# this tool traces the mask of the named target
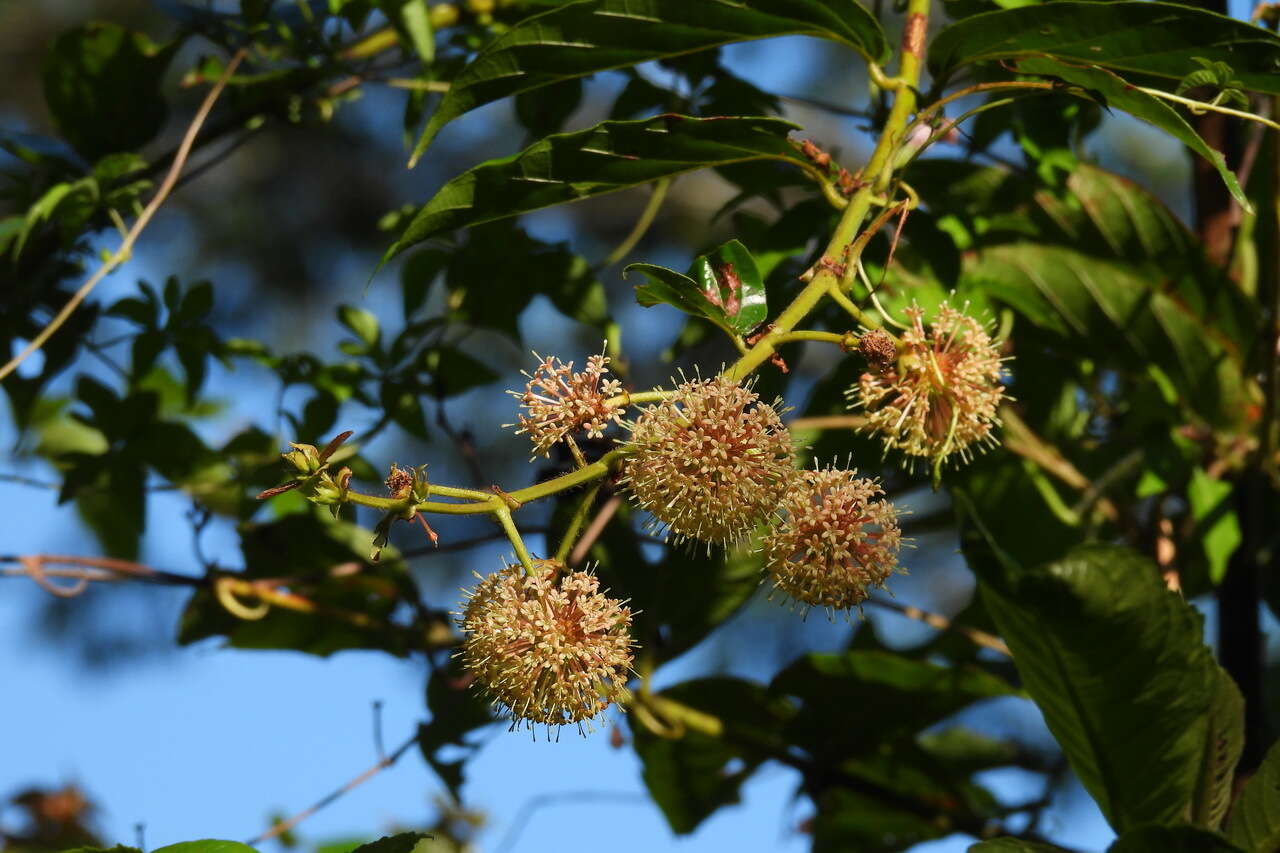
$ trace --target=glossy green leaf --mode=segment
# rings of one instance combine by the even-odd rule
[[[1044,56],[1022,59],[1018,64],[1019,71],[1030,74],[1054,77],[1084,88],[1093,98],[1100,98],[1107,106],[1122,110],[1168,133],[1211,163],[1218,172],[1233,197],[1247,211],[1251,210],[1251,204],[1233,173],[1228,168],[1221,153],[1209,147],[1186,120],[1170,105],[1154,96],[1141,91],[1112,72],[1101,67],[1069,65]]]
[[[43,66],[43,79],[46,102],[59,130],[78,151],[90,160],[114,152],[134,150],[146,143],[160,131],[167,111],[160,89],[163,74],[179,43],[157,46],[145,36],[108,23],[90,23],[61,34],[51,45]]]
[[[972,62],[1007,59],[1039,54],[1177,81],[1198,67],[1195,58],[1225,62],[1248,89],[1280,94],[1280,37],[1259,27],[1222,15],[1182,5],[1158,2],[1123,2],[1105,3],[1062,0],[972,16],[947,27],[932,40],[927,60],[934,77],[945,77],[959,67]]]
[[[1009,646],[1025,688],[1043,712],[1048,725],[1080,779],[1113,827],[1120,832],[1148,823],[1170,824],[1182,819],[1192,804],[1204,756],[1212,697],[1203,687],[1217,680],[1219,670],[1203,640],[1202,617],[1165,586],[1150,560],[1120,546],[1088,545],[1075,548],[1060,559],[1028,569],[1001,552],[998,540],[986,539],[985,547],[995,550],[998,560],[970,560],[982,583],[982,598]],[[970,523],[985,531],[965,493],[956,493]],[[974,536],[965,540],[966,556],[975,548]]]
[[[712,251],[695,259],[690,268],[690,275],[697,283],[705,299],[720,309],[731,328],[739,335],[747,335],[767,319],[768,310],[764,283],[753,257],[743,244],[736,239],[723,244]]]
[[[1232,498],[1234,489],[1231,483],[1211,477],[1199,466],[1193,469],[1187,492],[1187,496],[1196,525],[1195,532],[1201,543],[1208,561],[1210,578],[1215,585],[1221,583],[1226,574],[1230,559],[1243,539],[1241,529]]]
[[[670,305],[691,316],[702,317],[711,321],[731,335],[735,333],[722,308],[712,303],[692,278],[667,268],[645,263],[637,263],[626,266],[624,273],[637,272],[646,277],[647,283],[635,287],[637,303],[646,307],[662,304]]]
[[[1273,853],[1280,848],[1280,742],[1271,747],[1257,771],[1244,785],[1232,807],[1226,830],[1229,839],[1248,853]]]
[[[1203,745],[1201,764],[1188,818],[1196,825],[1217,830],[1221,825],[1231,804],[1235,770],[1244,745],[1244,700],[1234,680],[1219,667],[1211,687],[1212,697],[1208,717],[1208,727]]]
[[[513,156],[484,163],[451,180],[416,213],[397,241],[385,253],[383,263],[415,244],[450,231],[502,219],[541,208],[608,193],[689,171],[750,160],[777,159],[808,167],[807,161],[787,141],[787,134],[797,126],[781,119],[765,118],[696,119],[672,114],[636,121],[606,121],[590,129],[547,137]]]
[[[1125,833],[1108,848],[1107,853],[1245,853],[1241,849],[1216,833],[1198,827],[1182,826],[1147,826]]]
[[[667,57],[677,56],[727,43],[785,35],[803,34],[835,40],[856,49],[871,61],[883,62],[889,54],[888,42],[876,19],[855,0],[757,0],[690,2],[686,0],[591,0],[563,4],[541,15],[528,18],[491,42],[458,76],[427,125],[411,159],[411,167],[445,124],[476,107],[519,93],[568,79]]]

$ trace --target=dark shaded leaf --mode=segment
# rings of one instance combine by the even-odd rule
[[[968,849],[967,853],[1061,853],[1062,849],[1053,845],[1007,837],[993,839],[972,845]]]
[[[882,743],[913,742],[918,732],[978,700],[1018,694],[1006,681],[974,666],[946,667],[882,651],[852,651],[841,654],[810,654],[800,658],[776,676],[770,690],[801,698],[804,705],[790,727],[790,740],[819,760],[875,751]],[[857,708],[857,726],[848,725],[851,708]]]
[[[426,833],[414,832],[408,832],[382,838],[376,841],[356,847],[352,853],[416,853],[425,853],[434,846],[432,837]]]
[[[77,150],[91,161],[109,153],[134,150],[152,139],[161,129],[167,111],[160,90],[161,78],[179,43],[157,46],[145,36],[108,23],[90,23],[63,33],[53,42],[42,68],[45,99],[58,129]]]
[[[1245,853],[1241,849],[1216,833],[1201,828],[1186,826],[1147,826],[1125,833],[1109,847],[1107,853]]]
[[[956,492],[957,503],[988,540],[972,535],[965,538],[966,555],[978,551],[971,564],[981,581],[983,599],[1010,648],[1025,688],[1045,715],[1046,722],[1083,783],[1113,827],[1122,832],[1147,823],[1172,823],[1183,818],[1192,801],[1204,756],[1211,699],[1203,687],[1217,678],[1218,668],[1203,641],[1201,615],[1165,587],[1154,564],[1127,548],[1089,544],[1072,549],[1066,556],[1034,568],[1024,568],[1001,551],[998,539],[991,541],[966,494]]]
[[[467,741],[467,734],[496,720],[489,704],[455,658],[451,658],[448,666],[437,668],[427,682],[426,699],[431,720],[419,728],[418,744],[424,758],[449,789],[456,800],[461,796],[461,788],[465,780],[463,769],[466,761],[478,748]],[[461,748],[465,755],[451,759],[441,756],[440,751],[447,747]]]
[[[1251,204],[1233,173],[1227,167],[1223,155],[1206,144],[1187,121],[1169,105],[1154,96],[1141,91],[1110,71],[1100,67],[1070,65],[1045,57],[1022,59],[1018,64],[1019,71],[1028,74],[1054,77],[1084,88],[1094,98],[1101,98],[1105,105],[1122,110],[1168,133],[1211,163],[1218,172],[1230,193],[1247,211],[1251,210]],[[1277,55],[1280,59],[1280,42],[1277,42]]]
[[[790,713],[789,704],[769,696],[763,687],[739,679],[716,677],[682,683],[658,694],[719,719],[725,728],[719,738],[688,729],[681,738],[669,739],[656,736],[645,727],[632,723],[634,746],[642,762],[644,782],[675,833],[687,834],[722,806],[738,802],[740,786],[778,745],[777,732]]]
[[[856,49],[871,61],[883,62],[888,56],[888,42],[876,19],[854,0],[748,0],[741,2],[668,0],[592,0],[567,4],[525,20],[490,43],[457,78],[428,123],[414,151],[411,166],[447,122],[483,104],[560,81],[656,59],[676,56],[727,43],[785,35],[802,34],[836,40]]]
[[[1280,94],[1280,37],[1263,29],[1229,17],[1186,6],[1157,2],[1125,2],[1103,3],[1063,0],[976,15],[948,26],[931,41],[927,62],[934,77],[945,77],[963,64],[1044,54],[1130,72],[1137,72],[1177,81],[1196,68],[1195,58],[1226,62],[1248,89]]]
[[[290,515],[268,523],[247,525],[240,531],[245,569],[236,578],[291,578],[288,589],[317,605],[311,612],[274,606],[260,619],[243,621],[229,613],[209,590],[198,590],[190,599],[181,618],[178,642],[185,645],[211,636],[226,635],[229,645],[240,648],[289,649],[325,656],[344,649],[372,648],[403,656],[418,638],[387,620],[401,602],[416,598],[416,589],[393,549],[385,549],[379,563],[369,561],[372,532],[345,522],[329,520],[317,511]]]
[[[1230,840],[1249,853],[1272,853],[1280,848],[1280,742],[1271,747],[1257,771],[1244,785],[1232,807],[1227,826],[1227,835]]]
[[[173,844],[156,849],[151,853],[256,853],[255,849],[239,842],[219,840],[199,840]]]
[[[807,161],[786,141],[787,134],[797,126],[780,119],[764,118],[700,119],[674,115],[663,115],[648,119],[622,122],[607,121],[586,130],[546,137],[516,155],[484,163],[451,180],[416,213],[399,238],[384,254],[384,263],[415,244],[450,231],[509,217],[537,209],[612,192],[692,170],[756,159],[777,159],[808,167]]]

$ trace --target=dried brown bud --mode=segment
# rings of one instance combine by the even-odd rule
[[[898,353],[896,344],[892,336],[880,329],[875,329],[867,332],[860,337],[858,345],[858,351],[867,361],[872,368],[879,369],[886,367],[897,358]]]
[[[612,700],[626,696],[625,685],[632,672],[631,610],[600,592],[597,577],[585,571],[570,572],[558,561],[539,561],[536,575],[527,574],[518,564],[480,579],[458,621],[466,636],[459,657],[494,702],[507,708],[514,726],[581,724],[599,714]]]
[[[727,378],[718,378],[681,383],[671,398],[646,409],[631,427],[631,438],[626,447],[628,455],[621,481],[643,508],[678,541],[692,539],[715,543],[737,542],[774,509],[795,474],[793,442],[775,407],[763,403],[753,391]]]

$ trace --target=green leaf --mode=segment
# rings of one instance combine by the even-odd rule
[[[1231,483],[1212,478],[1199,466],[1193,469],[1187,492],[1192,514],[1196,524],[1195,532],[1200,540],[1209,564],[1210,578],[1215,585],[1220,584],[1227,571],[1230,558],[1242,541],[1242,533],[1232,500],[1233,487]]]
[[[380,332],[378,320],[372,313],[367,310],[348,305],[340,305],[337,310],[338,320],[355,335],[368,348],[372,349],[376,346],[380,338]]]
[[[670,114],[637,121],[606,121],[590,129],[547,137],[513,156],[486,162],[451,180],[416,213],[397,241],[384,253],[383,264],[413,245],[444,233],[554,205],[608,193],[688,171],[750,160],[777,159],[808,167],[808,163],[785,138],[796,126],[782,119],[764,118],[698,119]]]
[[[1006,837],[988,840],[972,845],[968,848],[967,853],[1062,853],[1063,849],[1050,844],[1029,841],[1016,838]]]
[[[1119,546],[1087,545],[1074,548],[1062,558],[1034,568],[1024,568],[1003,553],[973,513],[973,502],[962,492],[955,492],[956,501],[996,553],[998,561],[974,560],[970,564],[979,575],[984,602],[1009,646],[1025,688],[1043,712],[1045,720],[1083,784],[1116,831],[1123,832],[1146,823],[1170,824],[1182,819],[1193,801],[1208,735],[1211,697],[1203,687],[1216,681],[1219,670],[1204,642],[1201,615],[1162,585],[1157,567],[1135,552]],[[972,538],[965,539],[966,555],[974,546]]]
[[[568,79],[666,57],[676,56],[732,42],[799,34],[831,39],[849,45],[871,61],[883,62],[889,55],[887,38],[874,17],[854,0],[758,0],[695,2],[684,0],[591,0],[564,4],[541,15],[528,18],[494,40],[459,74],[424,130],[410,161],[411,168],[446,123],[477,107],[508,96]]]
[[[150,853],[256,853],[254,848],[239,842],[219,840],[199,840],[173,844],[156,849]]]
[[[659,738],[642,725],[631,724],[635,749],[643,764],[643,778],[649,791],[676,834],[688,834],[721,806],[738,802],[740,786],[766,758],[770,748],[777,745],[777,731],[792,711],[786,702],[769,696],[763,687],[734,678],[714,677],[679,684],[658,695],[719,718],[725,729],[717,738],[689,728],[680,739]],[[737,759],[742,763],[736,768],[730,763]]]
[[[735,239],[723,244],[711,252],[696,258],[690,268],[690,276],[696,280],[705,299],[719,308],[735,333],[745,336],[767,319],[768,309],[764,284],[754,259],[744,245]]]
[[[448,665],[434,670],[428,680],[426,692],[427,705],[431,715],[430,721],[419,728],[418,745],[425,759],[449,789],[455,798],[459,797],[465,779],[463,771],[465,763],[479,748],[466,739],[470,732],[494,722],[495,718],[490,706],[456,658],[451,658]],[[451,751],[455,753],[451,760],[446,754]]]
[[[108,23],[89,23],[57,36],[44,60],[42,72],[46,103],[60,132],[84,156],[92,161],[106,154],[137,149],[154,137],[163,125],[167,109],[160,91],[161,78],[180,42],[157,46],[145,36]]]
[[[430,12],[426,0],[405,0],[398,10],[398,23],[408,35],[415,51],[423,64],[429,65],[434,61],[435,53],[434,35],[430,17]]]
[[[1242,751],[1244,740],[1244,700],[1234,681],[1226,672],[1219,668],[1212,686],[1212,698],[1208,718],[1208,728],[1203,746],[1202,759],[1188,819],[1194,824],[1216,830],[1221,826],[1231,803],[1235,769]]]
[[[352,853],[426,853],[436,848],[435,839],[429,834],[417,832],[407,832],[382,838],[376,841],[357,847]]]
[[[988,247],[966,258],[965,277],[1044,328],[1074,336],[1100,357],[1127,352],[1130,365],[1153,364],[1165,371],[1186,401],[1209,422],[1219,425],[1240,424],[1245,420],[1250,397],[1237,357],[1206,326],[1206,320],[1181,299],[1164,291],[1161,280],[1152,278],[1143,267],[1092,256],[1075,249],[1036,243],[1012,243]]]
[[[1042,54],[1177,81],[1194,69],[1196,58],[1227,63],[1248,89],[1280,94],[1280,37],[1263,29],[1229,17],[1186,6],[1157,2],[1078,2],[1063,0],[976,15],[946,27],[931,41],[928,58],[929,69],[936,78],[944,78],[964,64]]]
[[[776,675],[771,690],[800,698],[804,704],[790,727],[791,742],[809,751],[819,761],[831,755],[842,757],[875,750],[884,742],[913,742],[919,732],[980,699],[1017,695],[1017,691],[1002,679],[974,666],[946,667],[882,651],[851,651],[840,654],[807,654]],[[851,708],[857,708],[857,727],[847,725]]]
[[[423,358],[423,366],[432,376],[432,389],[434,394],[441,397],[460,394],[473,388],[493,383],[500,378],[498,374],[481,361],[453,347],[443,346],[425,351]]]
[[[405,602],[417,600],[416,588],[393,548],[385,549],[378,564],[368,560],[373,533],[349,523],[329,520],[319,510],[288,515],[271,522],[247,525],[240,529],[245,571],[234,576],[246,578],[303,578],[288,588],[317,605],[312,613],[272,606],[261,619],[243,621],[226,610],[209,589],[202,589],[193,595],[182,614],[178,642],[184,645],[213,636],[224,635],[232,647],[259,649],[290,649],[321,656],[352,648],[377,649],[403,656],[421,638],[389,621],[393,612]]]
[[[1055,77],[1086,89],[1092,97],[1101,99],[1104,104],[1122,110],[1168,133],[1211,163],[1218,172],[1234,199],[1248,212],[1252,211],[1251,203],[1226,163],[1222,154],[1208,146],[1185,119],[1169,105],[1154,96],[1141,91],[1112,72],[1100,67],[1069,65],[1044,56],[1020,60],[1017,68],[1023,73]],[[1280,42],[1276,48],[1280,54]]]
[[[1216,833],[1201,828],[1186,826],[1147,826],[1125,833],[1109,847],[1107,853],[1244,853],[1241,849]]]
[[[1280,848],[1280,743],[1272,745],[1259,768],[1244,785],[1232,807],[1226,834],[1231,841],[1250,853],[1273,853]]]
[[[692,278],[667,268],[645,263],[635,263],[624,268],[624,274],[634,271],[643,274],[648,280],[646,284],[636,286],[636,300],[641,306],[650,307],[660,304],[668,304],[691,316],[702,317],[711,321],[731,335],[736,335],[722,308],[710,302],[697,283]]]

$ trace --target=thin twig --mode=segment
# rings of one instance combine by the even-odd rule
[[[562,802],[577,803],[587,801],[648,802],[647,798],[639,792],[613,792],[593,790],[568,791],[534,796],[527,800],[518,812],[506,834],[496,849],[497,853],[505,853],[513,847],[536,811],[544,807]]]
[[[305,820],[386,769],[394,765],[418,740],[417,731],[393,752],[315,803],[287,819],[277,823],[260,835],[245,842],[250,846],[255,846],[286,833]]]
[[[792,430],[799,430],[814,429],[818,430],[839,429],[847,429],[856,430],[865,425],[867,421],[866,415],[835,415],[833,416],[818,416],[797,418],[788,423],[788,428]]]
[[[622,498],[615,495],[605,502],[584,532],[582,536],[573,549],[569,556],[567,566],[572,567],[582,562],[618,510],[622,502]]]
[[[54,489],[59,489],[58,484],[16,474],[0,473],[0,482],[6,482],[35,488]]]
[[[490,533],[450,543],[443,543],[438,546],[423,546],[415,548],[401,550],[401,557],[406,559],[421,556],[453,552],[465,551],[480,545],[496,541],[507,541],[507,535],[501,530]],[[524,527],[523,532],[527,534],[541,534],[549,531],[546,527]]]
[[[953,631],[963,636],[974,644],[994,651],[1007,657],[1012,656],[1008,647],[1000,638],[979,629],[957,624],[940,614],[929,612],[913,606],[879,598],[869,598],[866,603],[893,611],[943,631]]]
[[[595,273],[610,267],[627,256],[643,238],[651,226],[671,184],[671,178],[664,178],[655,182],[650,197],[630,233],[594,268]]]
[[[241,48],[232,58],[214,86],[206,96],[188,128],[172,164],[156,193],[141,213],[117,249],[77,291],[58,313],[28,344],[21,352],[0,368],[0,381],[11,374],[33,353],[37,351],[59,330],[99,282],[131,256],[133,245],[173,189],[200,129],[233,72],[246,55],[246,49]]]

